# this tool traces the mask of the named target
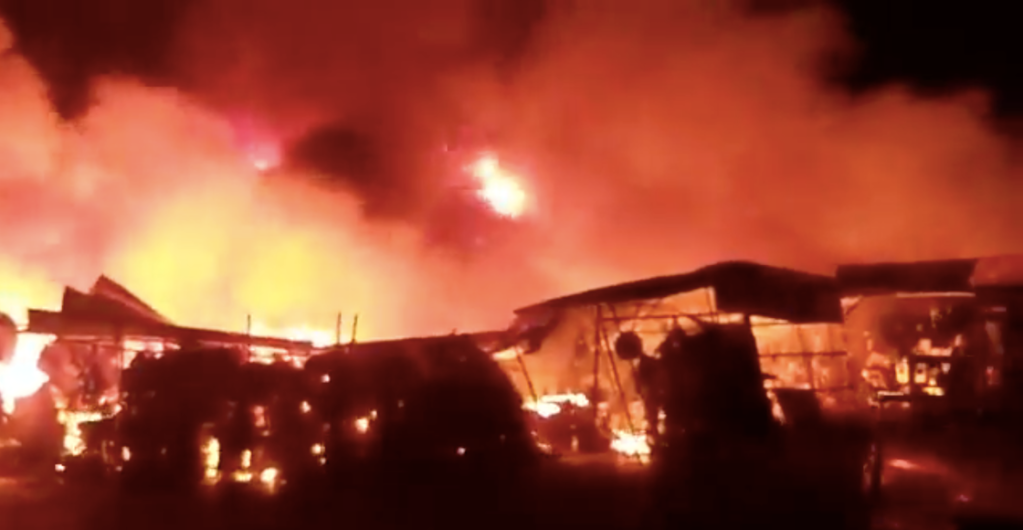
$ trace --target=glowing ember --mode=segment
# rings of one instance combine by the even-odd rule
[[[477,181],[480,186],[476,193],[479,198],[483,201],[497,214],[509,218],[518,218],[523,214],[526,208],[528,197],[517,176],[501,166],[497,158],[492,155],[484,155],[468,166],[467,170]]]

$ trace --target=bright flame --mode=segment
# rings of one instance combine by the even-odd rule
[[[260,481],[265,485],[269,486],[273,486],[276,482],[278,475],[277,469],[273,468],[268,468],[263,470],[260,474]]]
[[[296,326],[281,328],[276,328],[260,323],[253,323],[251,330],[252,335],[274,337],[290,340],[310,342],[315,347],[325,347],[333,345],[338,342],[337,333],[325,330],[304,326]],[[341,341],[345,342],[349,339],[342,329],[341,337]]]
[[[527,402],[522,406],[527,410],[533,411],[543,418],[548,418],[560,413],[564,404],[571,404],[577,407],[583,408],[590,405],[588,398],[583,394],[575,393],[577,394],[562,394],[542,396],[536,401]]]
[[[477,196],[482,200],[497,214],[509,218],[518,218],[524,213],[528,199],[527,193],[522,186],[518,177],[503,167],[495,156],[487,154],[482,156],[468,166],[467,171],[477,180],[480,187],[477,191]]]
[[[207,483],[216,482],[219,478],[220,474],[219,470],[220,462],[220,447],[219,440],[214,437],[209,437],[202,446],[201,450],[204,463],[204,478]]]
[[[624,455],[632,457],[638,457],[642,458],[650,455],[651,449],[648,443],[645,435],[620,431],[615,431],[610,447],[615,451]]]
[[[32,396],[50,380],[47,375],[39,369],[38,364],[41,353],[55,338],[54,336],[25,333],[19,333],[14,353],[9,362],[5,364],[0,363],[0,395],[4,412],[11,414],[14,410],[17,400]]]
[[[104,413],[95,411],[78,411],[60,410],[58,413],[58,421],[64,426],[65,432],[63,442],[63,451],[65,455],[74,456],[80,456],[86,449],[86,445],[82,437],[81,424],[101,421],[107,417]]]

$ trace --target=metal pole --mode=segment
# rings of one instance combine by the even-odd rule
[[[602,341],[607,353],[608,359],[625,413],[630,432],[635,435],[635,429],[625,391],[620,378],[613,352],[611,347],[610,340],[602,326],[600,328]]]
[[[352,332],[350,340],[350,344],[354,344],[356,339],[356,335],[358,324],[359,316],[356,312],[353,319]]]
[[[340,345],[342,340],[342,313],[338,311],[336,318],[336,326],[335,330],[336,336],[336,345]]]
[[[600,305],[596,306],[596,314],[594,324],[594,332],[593,355],[594,359],[593,368],[592,403],[594,414],[594,418],[596,421],[598,408],[596,401],[599,396],[599,376],[600,360],[601,338],[601,327],[602,326]]]
[[[534,403],[538,403],[538,396],[524,360],[524,356],[522,355],[520,347],[515,346],[516,358],[519,363]]]
[[[247,361],[251,361],[252,351],[252,343],[251,339],[252,333],[252,317],[250,312],[246,317],[246,334],[249,339],[246,349],[247,353]]]

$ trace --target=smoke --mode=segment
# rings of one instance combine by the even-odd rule
[[[10,52],[0,58],[0,182],[4,229],[0,241],[10,269],[44,271],[53,281],[82,283],[102,270],[119,279],[168,316],[184,323],[239,329],[248,313],[273,325],[333,326],[335,312],[360,313],[360,335],[388,336],[500,325],[516,305],[596,284],[684,270],[719,260],[741,258],[825,271],[837,262],[955,257],[1019,251],[1019,215],[1011,201],[1020,191],[1009,143],[990,129],[984,92],[925,100],[898,86],[855,98],[825,82],[823,73],[855,51],[835,13],[818,6],[756,18],[725,2],[673,1],[559,3],[545,11],[533,5],[513,31],[482,15],[477,2],[363,2],[206,0],[192,6],[170,47],[176,89],[147,87],[133,77],[97,77],[89,110],[73,122],[61,121],[47,97],[47,86],[24,59]],[[509,237],[470,261],[430,244],[428,225],[452,179],[435,158],[454,130],[465,127],[486,132],[489,146],[519,166],[537,208]],[[271,179],[254,172],[237,140],[238,116],[257,122],[287,151],[288,163]]]
[[[27,306],[52,307],[59,303],[63,283],[85,289],[97,275],[104,272],[121,281],[173,320],[186,324],[244,329],[247,315],[271,328],[299,325],[332,328],[339,311],[349,324],[354,314],[361,313],[359,333],[363,338],[444,331],[505,321],[508,307],[486,306],[506,295],[511,287],[479,300],[467,293],[480,292],[479,274],[462,274],[460,264],[423,246],[418,229],[403,222],[365,222],[358,197],[309,185],[308,175],[280,175],[267,179],[251,166],[231,119],[180,90],[149,88],[128,77],[105,77],[94,81],[90,110],[73,122],[61,121],[49,100],[45,85],[23,57],[6,50],[0,62],[0,113],[2,166],[0,205],[4,226],[0,238],[4,308],[16,316]],[[465,308],[484,309],[476,318]]]

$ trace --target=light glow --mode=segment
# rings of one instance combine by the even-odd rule
[[[499,161],[494,155],[484,154],[467,167],[468,173],[474,177],[479,187],[476,191],[476,195],[498,215],[509,218],[518,218],[525,212],[528,201],[528,195],[522,185],[519,177],[501,165]]]

